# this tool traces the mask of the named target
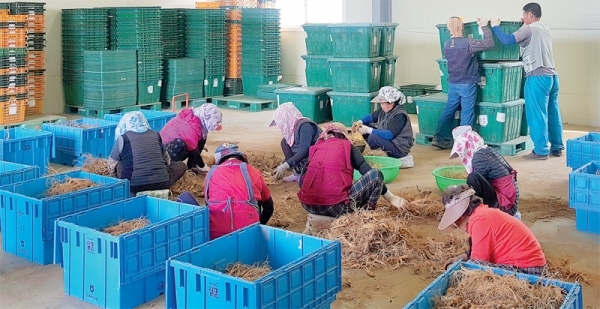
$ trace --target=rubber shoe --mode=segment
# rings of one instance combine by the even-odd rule
[[[561,157],[563,153],[563,150],[562,149],[560,149],[558,150],[549,152],[551,153],[549,154],[555,157]]]
[[[451,145],[450,147],[448,144],[440,142],[437,140],[433,140],[431,144],[433,146],[437,148],[445,150],[446,149],[451,149]]]
[[[523,156],[523,159],[530,160],[546,160],[548,159],[548,155],[539,155],[532,151],[531,153]]]

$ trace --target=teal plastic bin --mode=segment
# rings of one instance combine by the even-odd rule
[[[160,102],[160,98],[162,85],[162,79],[158,78],[160,79],[143,81],[138,81],[138,90],[137,103],[140,104],[155,103]]]
[[[396,63],[398,56],[394,55],[389,55],[391,56],[386,56],[384,61],[382,63],[381,81],[380,85],[381,87],[385,86],[389,86],[393,87],[395,82]]]
[[[451,36],[446,24],[439,24],[435,26],[438,28],[439,35],[440,47],[442,58],[445,58],[444,52],[443,52],[445,40],[446,42]]]
[[[292,102],[305,118],[306,116],[317,123],[322,123],[328,121],[328,116],[331,115],[331,104],[327,92],[331,92],[332,88],[306,87],[293,87],[291,88],[286,88],[277,90],[274,92],[277,96],[278,105],[287,102]]]
[[[370,101],[378,94],[378,90],[374,92],[366,93],[333,92],[328,92],[331,102],[333,121],[342,123],[346,126],[350,127],[352,123],[363,118],[363,117],[372,112],[372,105]]]
[[[413,99],[417,105],[419,133],[429,135],[434,135],[436,130],[438,121],[447,103],[447,94],[437,94],[414,97]],[[460,112],[456,112],[452,126],[452,128],[457,127],[460,123]]]
[[[335,92],[349,92],[364,93],[378,91],[380,87],[382,64],[385,58],[381,57],[375,57],[373,58],[329,58],[333,80],[333,85],[332,87]]]
[[[515,101],[503,103],[496,103],[482,102],[476,103],[475,108],[476,123],[474,128],[483,138],[486,143],[497,144],[503,143],[517,138],[521,136],[521,129],[523,110],[525,101],[521,99]]]
[[[333,48],[332,40],[330,35],[330,31],[329,24],[320,23],[320,24],[314,23],[316,24],[303,24],[302,26],[307,36],[305,39],[306,47],[308,55],[322,55],[331,56]]]
[[[382,28],[381,41],[381,51],[380,55],[385,56],[394,55],[395,32],[396,28],[398,25],[397,23],[384,23]]]
[[[315,55],[305,55],[301,56],[305,61],[306,69],[305,69],[307,85],[313,87],[332,87],[333,84],[331,68],[328,59],[330,58],[329,56]]]
[[[439,66],[440,76],[440,80],[442,87],[442,92],[444,93],[448,93],[448,76],[449,78],[448,71],[448,61],[445,59],[438,59],[437,61]]]
[[[496,61],[501,60],[520,60],[519,44],[515,44],[505,45],[493,34],[495,45],[493,48],[476,53],[479,60],[492,60]],[[465,31],[465,35],[474,39],[483,39],[483,32],[479,32],[479,27],[476,22],[469,22],[464,25]],[[500,24],[500,28],[506,33],[511,34],[516,31],[522,26],[522,22],[518,21],[502,21]]]
[[[406,97],[405,110],[406,108],[407,113],[412,114],[417,114],[416,104],[413,98],[417,96],[425,95],[430,91],[435,91],[436,85],[416,84],[411,84],[409,85],[403,85],[398,88]]]
[[[523,63],[518,61],[514,62],[480,63],[480,67],[481,81],[480,79],[477,95],[477,101],[482,102],[503,103],[520,99],[523,70]]]
[[[363,24],[333,24],[329,26],[333,45],[333,57],[346,58],[366,58],[379,56],[381,52],[381,38],[383,26],[382,24],[375,24],[365,23]]]

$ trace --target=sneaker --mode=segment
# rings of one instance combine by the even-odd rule
[[[560,149],[558,150],[549,152],[551,153],[549,154],[555,157],[561,157],[563,153],[563,150],[562,149]]]
[[[398,159],[402,162],[402,165],[399,167],[402,169],[410,168],[414,167],[414,160],[412,155],[410,154],[409,154],[406,156]]]
[[[530,160],[546,160],[548,159],[548,155],[542,155],[536,154],[533,150],[531,153],[523,156],[523,159]]]
[[[445,150],[446,149],[451,149],[452,147],[452,145],[448,145],[448,143],[444,143],[439,141],[440,140],[434,139],[431,144],[433,146],[437,148]]]

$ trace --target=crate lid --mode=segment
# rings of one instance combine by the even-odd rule
[[[331,62],[380,62],[385,60],[385,58],[383,57],[375,57],[371,58],[328,58],[328,61]]]
[[[382,25],[386,27],[392,27],[396,28],[399,24],[397,23],[383,23]]]
[[[396,55],[387,55],[389,56],[385,56],[385,60],[394,60],[398,58],[400,56]]]
[[[341,92],[337,92],[331,91],[326,93],[328,94],[326,95],[333,96],[340,96],[359,97],[370,97],[372,98],[378,95],[379,92],[378,91],[367,93],[361,93]]]
[[[435,89],[437,85],[433,84],[409,84],[407,85],[402,85],[398,87],[400,89],[398,90],[409,89],[417,89],[430,90]]]
[[[480,102],[474,103],[477,105],[481,107],[501,108],[513,107],[515,106],[524,105],[526,100],[522,99],[518,99],[518,100],[501,103],[484,102]]]
[[[383,23],[339,23],[337,24],[329,24],[329,27],[332,28],[346,28],[365,27],[375,27],[379,26],[380,27],[384,25]]]
[[[417,96],[413,97],[413,101],[416,102],[426,102],[441,103],[446,104],[447,102],[447,94],[443,93],[436,93],[436,94],[420,96]]]
[[[501,62],[485,63],[481,63],[482,68],[498,68],[511,67],[515,67],[519,66],[521,67],[523,66],[523,62],[521,61],[505,61]]]
[[[332,88],[320,87],[292,87],[290,88],[286,88],[275,90],[274,93],[295,94],[304,94],[317,95],[329,92],[333,89]]]
[[[322,59],[327,60],[332,57],[329,55],[303,55],[300,57],[306,60],[311,59]]]
[[[443,63],[442,62],[446,63],[449,61],[447,59],[442,58],[435,60],[439,63]]]
[[[304,28],[311,27],[328,27],[334,24],[326,23],[307,23],[300,25]]]

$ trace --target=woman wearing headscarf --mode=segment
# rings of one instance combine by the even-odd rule
[[[126,113],[121,119],[116,129],[116,140],[109,158],[109,169],[114,177],[130,180],[130,190],[133,196],[138,192],[168,189],[187,171],[184,162],[171,162],[168,154],[164,148],[160,134],[151,129],[145,116],[140,112],[135,111]]]
[[[485,145],[483,138],[469,126],[459,126],[452,131],[454,142],[450,158],[460,157],[461,160],[468,174],[467,180],[467,184],[475,190],[475,194],[483,199],[483,203],[493,208],[498,208],[502,211],[514,216],[520,219],[520,212],[518,212],[519,190],[517,183],[517,173],[505,159],[494,149]]]
[[[205,146],[207,139],[208,133],[222,130],[222,114],[220,110],[216,105],[210,103],[206,103],[198,107],[191,109],[184,109],[174,118],[169,121],[163,128],[160,133],[161,137],[172,160],[177,161],[182,161],[188,158],[187,167],[197,172],[208,172],[209,168],[204,162],[201,156],[201,153]]]
[[[363,136],[368,143],[371,149],[381,149],[386,152],[388,156],[400,159],[402,163],[401,168],[409,168],[414,166],[414,161],[410,151],[414,143],[411,121],[404,106],[406,99],[403,93],[394,87],[385,86],[380,89],[378,94],[371,102],[380,104],[381,108],[373,113],[366,116],[353,124],[353,131],[358,130]]]
[[[340,124],[328,124],[314,146],[310,147],[310,151],[306,171],[301,177],[298,197],[306,211],[310,214],[337,218],[344,214],[352,212],[356,209],[363,209],[374,210],[381,195],[392,205],[403,211],[409,203],[402,198],[391,193],[383,183],[383,174],[378,169],[374,169],[367,163],[359,150],[348,140],[345,127]],[[362,177],[353,184],[353,174],[355,169],[361,173]]]
[[[285,160],[282,164],[278,166],[274,172],[276,180],[282,179],[287,182],[298,182],[306,164],[310,146],[315,144],[321,132],[320,128],[316,123],[305,117],[303,117],[301,113],[292,103],[288,102],[280,105],[275,111],[273,116],[273,120],[269,127],[277,126],[281,131],[283,135],[281,145]],[[293,169],[293,174],[287,177],[283,177],[286,171]]]

